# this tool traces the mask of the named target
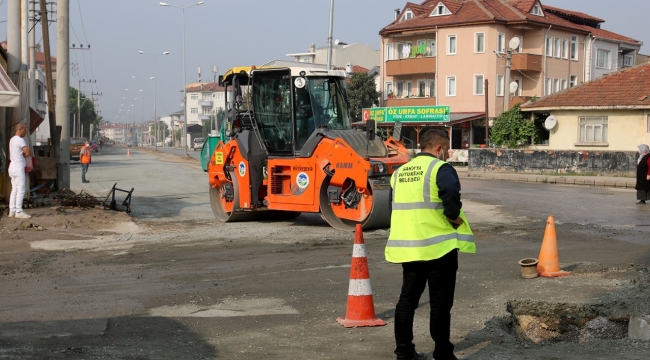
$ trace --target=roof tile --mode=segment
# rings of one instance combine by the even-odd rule
[[[590,108],[607,107],[626,107],[641,106],[650,109],[650,63],[647,63],[612,73],[592,81],[540,99],[534,102],[529,102],[523,105],[521,109],[561,108],[584,107]]]

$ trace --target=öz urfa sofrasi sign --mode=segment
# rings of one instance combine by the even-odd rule
[[[372,119],[378,122],[393,122],[397,121],[406,122],[450,122],[450,106],[415,106],[413,107],[395,107],[375,108],[363,109],[363,122]]]

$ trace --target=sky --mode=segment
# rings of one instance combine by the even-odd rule
[[[103,94],[97,97],[96,106],[105,120],[116,122],[149,121],[154,118],[154,96],[157,116],[165,116],[181,109],[183,83],[183,12],[185,16],[185,74],[187,82],[198,82],[198,67],[202,67],[202,82],[213,82],[212,66],[218,66],[218,73],[222,74],[231,67],[257,65],[273,60],[293,60],[285,54],[307,51],[312,42],[318,47],[326,47],[329,29],[330,0],[205,0],[204,4],[184,9],[160,6],[157,0],[70,0],[70,44],[91,44],[91,51],[70,50],[70,85],[76,88],[80,79],[97,81],[92,83],[81,83],[81,91],[89,95],[93,92]],[[406,0],[335,0],[333,38],[349,43],[367,44],[378,50],[380,41],[378,32],[394,19],[394,9],[404,7]],[[645,26],[650,9],[650,0],[542,0],[543,4],[586,13],[606,20],[602,28],[642,41],[641,53],[650,53],[650,33]],[[7,0],[0,0],[0,40],[6,40],[6,29]],[[196,4],[198,0],[166,0],[172,5],[183,7]],[[53,56],[56,56],[56,24],[51,24],[50,29]],[[36,30],[37,43],[41,41],[40,23]],[[139,55],[139,51],[154,54],[171,53],[155,56]],[[124,115],[130,107],[135,109],[127,120]]]

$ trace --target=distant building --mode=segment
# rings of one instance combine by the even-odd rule
[[[634,65],[636,53],[641,45],[639,41],[601,29],[603,20],[583,13],[546,6],[539,0],[425,0],[418,4],[407,2],[402,9],[395,12],[395,20],[380,30],[381,83],[383,96],[381,107],[442,105],[450,106],[452,122],[452,148],[464,148],[485,143],[486,133],[485,117],[493,119],[516,104],[553,94],[625,67]],[[404,130],[402,134],[414,138],[427,124]],[[511,56],[509,76],[506,72],[509,52]]]
[[[371,46],[362,44],[348,44],[339,41],[332,46],[332,51],[331,64],[335,67],[344,67],[349,63],[367,68],[371,68],[379,64],[379,51],[372,48]],[[293,57],[296,62],[316,64],[327,64],[328,50],[328,46],[316,48],[315,44],[311,44],[307,52],[287,54],[288,57]]]
[[[637,151],[637,144],[650,144],[650,62],[609,74],[587,83],[538,100],[522,104],[522,111],[538,113],[545,119],[552,114],[556,120],[552,121],[548,145],[539,147],[546,150],[614,151]]]
[[[224,88],[219,86],[218,83],[211,82],[209,83],[198,83],[188,84],[186,89],[187,97],[187,108],[188,126],[195,124],[202,125],[202,121],[210,119],[210,115],[215,115],[218,109],[225,109],[225,105]]]

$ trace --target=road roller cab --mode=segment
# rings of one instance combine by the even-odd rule
[[[389,203],[390,175],[400,166],[409,160],[409,153],[402,144],[392,139],[383,140],[374,135],[374,125],[364,131],[352,129],[345,86],[345,71],[289,67],[241,68],[230,69],[220,79],[226,98],[226,138],[215,147],[208,168],[211,204],[215,216],[221,221],[235,221],[296,216],[303,212],[320,213],[333,228],[352,231],[357,223],[362,223],[365,229],[389,227],[390,223]]]

